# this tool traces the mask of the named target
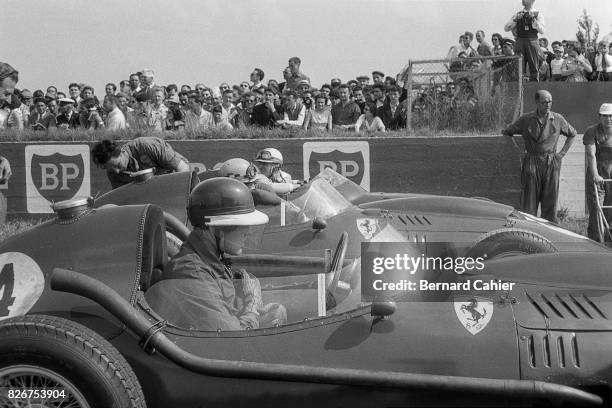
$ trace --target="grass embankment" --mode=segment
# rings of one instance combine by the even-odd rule
[[[393,137],[399,138],[404,137],[466,136],[472,136],[498,134],[500,130],[492,127],[485,131],[481,131],[468,127],[464,128],[459,131],[453,130],[437,130],[432,127],[423,127],[413,131],[362,132],[358,133],[339,130],[325,131],[317,130],[287,129],[269,129],[259,128],[237,129],[230,131],[214,129],[196,132],[192,131],[168,131],[160,132],[129,130],[124,130],[111,132],[104,130],[82,131],[41,131],[25,130],[21,131],[12,129],[0,131],[0,141],[4,142],[73,141],[94,141],[106,138],[122,140],[128,140],[142,135],[154,136],[169,140],[212,140],[235,139],[285,139],[308,138],[327,138],[340,139],[344,138]]]

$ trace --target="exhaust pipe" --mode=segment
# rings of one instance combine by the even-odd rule
[[[329,384],[349,386],[384,387],[408,390],[420,390],[425,391],[475,393],[507,397],[517,399],[545,399],[557,402],[564,402],[580,406],[591,405],[601,405],[604,401],[598,396],[572,387],[539,381],[493,379],[410,373],[370,371],[366,370],[319,367],[208,359],[186,352],[173,342],[126,300],[102,282],[77,272],[55,267],[51,276],[50,286],[54,290],[80,295],[94,301],[116,317],[140,338],[144,339],[162,355],[179,366],[196,373],[216,377],[244,378],[266,380]]]

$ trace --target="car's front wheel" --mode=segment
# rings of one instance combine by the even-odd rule
[[[81,325],[63,318],[39,315],[30,315],[6,320],[0,323],[0,403],[1,407],[19,407],[26,406],[43,407],[52,406],[90,408],[146,408],[146,403],[138,379],[125,359],[110,343],[93,331]]]
[[[557,248],[546,238],[533,232],[525,230],[508,228],[504,228],[485,234],[468,252],[467,256],[472,258],[483,257],[486,259],[490,259],[529,254],[557,252]]]

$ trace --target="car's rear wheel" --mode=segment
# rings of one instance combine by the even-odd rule
[[[524,230],[507,228],[493,231],[484,235],[468,252],[467,256],[472,258],[483,257],[486,259],[500,258],[520,255],[540,253],[550,253],[557,252],[557,248],[546,238],[534,232]]]
[[[79,324],[62,318],[38,315],[31,315],[6,320],[0,323],[0,387],[3,391],[0,395],[0,407],[19,407],[23,406],[42,407],[65,407],[98,408],[108,407],[119,408],[146,408],[146,403],[138,379],[125,359],[110,343],[93,331]]]

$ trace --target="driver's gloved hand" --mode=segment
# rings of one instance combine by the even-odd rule
[[[260,284],[257,278],[245,271],[241,269],[241,278],[243,299],[245,310],[256,312],[263,307],[262,297]]]

